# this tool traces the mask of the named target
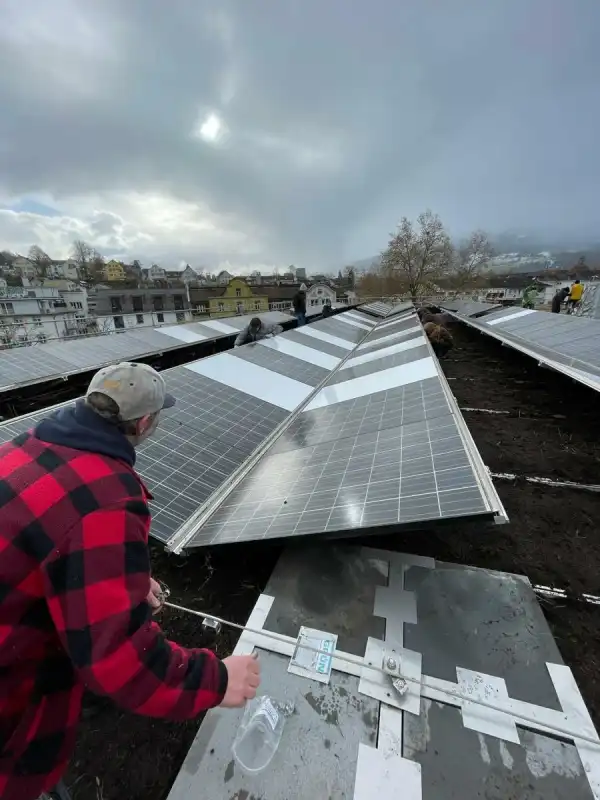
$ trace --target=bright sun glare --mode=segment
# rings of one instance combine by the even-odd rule
[[[200,135],[205,141],[213,142],[217,139],[222,130],[222,124],[218,117],[214,114],[210,114],[205,120],[199,129]]]

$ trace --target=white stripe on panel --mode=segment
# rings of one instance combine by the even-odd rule
[[[182,326],[175,325],[173,326],[168,326],[153,328],[156,332],[165,334],[175,339],[185,342],[192,343],[206,339],[207,337],[201,334],[188,329]]]
[[[377,323],[365,315],[354,311],[343,312],[345,316],[350,317],[358,321],[362,322],[372,328],[377,324]]]
[[[205,321],[203,320],[200,324],[204,325],[203,326],[211,328],[221,333],[231,334],[232,333],[237,333],[241,332],[238,329],[231,326],[218,320],[209,320]]]
[[[333,319],[336,321],[344,322],[347,324],[370,331],[372,327],[347,316],[342,314],[343,315],[338,315]]]
[[[421,326],[419,325],[408,329],[382,337],[368,341],[356,348],[360,351],[368,349],[375,346],[378,346],[385,342],[389,342],[392,340],[397,340],[408,336],[422,330]]]
[[[294,409],[313,391],[312,387],[253,363],[227,353],[223,353],[185,366],[190,370],[249,395],[290,411]]]
[[[336,336],[331,335],[315,328],[314,325],[306,325],[296,329],[298,333],[301,333],[331,344],[338,347],[348,350],[354,349],[356,343],[352,343]]]
[[[414,318],[413,321],[416,321],[416,315],[412,314],[406,315],[387,322],[381,323],[377,326],[377,331],[382,330],[390,327],[394,325],[402,324],[408,321],[412,317]]]
[[[346,361],[340,370],[347,369],[370,361],[391,356],[391,355],[421,346],[425,344],[424,339],[420,337],[405,341],[374,351],[364,353]]]
[[[330,370],[334,369],[341,360],[337,357],[300,343],[290,338],[278,337],[260,340],[258,344],[307,362]]]
[[[430,356],[406,364],[394,367],[322,388],[304,409],[306,411],[331,405],[348,400],[435,377],[437,373],[434,362]]]
[[[486,324],[493,325],[502,323],[509,320],[524,316],[529,314],[536,313],[534,309],[521,309],[514,313],[501,317],[497,319],[490,319]],[[481,321],[486,322],[485,318]]]

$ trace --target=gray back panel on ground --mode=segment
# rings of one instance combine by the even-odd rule
[[[509,695],[544,708],[560,709],[546,665],[563,663],[528,580],[516,576],[355,547],[325,546],[284,551],[264,592],[274,600],[262,630],[296,637],[301,624],[338,634],[338,650],[364,656],[368,637],[385,642],[386,630],[395,628],[393,615],[406,608],[406,597],[415,595],[417,622],[404,624],[404,646],[423,655],[423,674],[457,682],[457,666],[505,679]],[[296,711],[286,722],[279,748],[270,766],[257,776],[246,775],[234,762],[231,750],[242,712],[217,710],[207,714],[167,800],[207,798],[211,800],[365,800],[365,794],[355,798],[355,780],[358,760],[382,747],[382,703],[359,691],[358,678],[334,670],[328,686],[287,673],[289,658],[259,649],[263,681],[261,691],[277,701],[294,701]],[[422,698],[418,714],[396,711],[402,761],[421,765],[420,793],[400,783],[384,796],[371,797],[375,800],[595,800],[579,751],[572,743],[519,727],[520,744],[476,731],[466,725],[459,707]],[[374,787],[388,763],[391,770],[397,752],[382,762],[372,761]],[[374,615],[375,601],[386,619]],[[383,590],[386,600],[383,605],[375,599]]]

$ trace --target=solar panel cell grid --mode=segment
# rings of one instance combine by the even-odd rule
[[[453,516],[482,513],[486,511],[474,472],[469,462],[453,416],[446,416],[408,426],[378,431],[268,456],[255,469],[239,488],[235,490],[194,538],[192,544],[214,544],[253,538],[276,538],[439,519],[451,512]]]
[[[232,352],[235,357],[261,366],[278,373],[295,379],[311,386],[316,386],[328,376],[331,370],[313,364],[309,362],[263,346],[257,343],[238,348]]]
[[[329,380],[329,385],[340,383],[352,379],[371,375],[375,376],[381,370],[408,364],[411,362],[421,359],[428,358],[430,354],[427,346],[424,341],[420,346],[392,354],[380,359],[375,359],[340,370]]]
[[[315,325],[315,329],[321,331],[325,332],[348,341],[350,343],[358,343],[370,330],[349,325],[334,318],[320,321]]]
[[[327,441],[361,435],[365,433],[406,425],[449,414],[449,407],[439,380],[432,378],[417,384],[412,384],[374,393],[300,414],[273,446],[272,452],[279,452],[322,443]]]
[[[307,347],[317,349],[323,352],[341,359],[347,356],[354,345],[346,340],[341,340],[340,337],[332,337],[328,334],[322,334],[328,338],[326,340],[322,338],[309,335],[306,329],[307,325],[302,327],[280,335],[291,341],[297,342]]]

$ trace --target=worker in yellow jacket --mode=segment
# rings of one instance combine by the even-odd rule
[[[575,308],[579,305],[583,294],[584,286],[578,278],[571,286],[567,304],[568,309],[568,313],[572,313]]]

